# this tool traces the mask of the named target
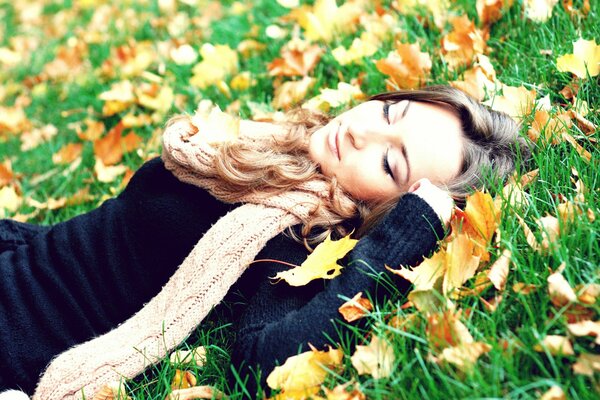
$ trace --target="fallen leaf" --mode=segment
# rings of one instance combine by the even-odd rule
[[[196,110],[195,114],[191,117],[190,122],[198,131],[190,140],[191,142],[198,141],[207,142],[213,144],[235,140],[239,135],[239,126],[240,122],[238,118],[223,112],[218,105],[214,105],[210,100],[205,99],[200,101]]]
[[[169,86],[154,84],[147,84],[138,86],[135,91],[137,98],[138,104],[148,109],[155,110],[165,115],[170,110],[174,100],[174,94],[172,89]]]
[[[1,188],[0,189],[0,218],[5,218],[7,214],[6,213],[7,211],[13,213],[19,208],[22,202],[22,198],[18,194],[13,186],[6,186]]]
[[[83,147],[83,143],[70,143],[65,145],[58,151],[52,155],[52,160],[54,164],[69,164],[73,162],[82,155]]]
[[[192,372],[176,369],[174,376],[171,382],[171,390],[191,388],[190,387],[196,386],[197,380],[195,376]]]
[[[273,371],[269,374],[266,380],[267,385],[272,389],[282,389],[284,393],[296,391],[302,391],[310,388],[317,387],[324,381],[327,374],[327,370],[342,364],[343,351],[339,349],[330,349],[325,351],[312,350],[288,358],[283,365],[275,367]]]
[[[85,119],[84,121],[86,128],[84,131],[79,124],[76,128],[76,132],[78,136],[81,140],[92,141],[99,139],[102,135],[104,133],[105,129],[104,123],[90,119]]]
[[[267,67],[270,76],[306,76],[314,69],[320,58],[323,51],[319,45],[309,43],[303,40],[295,38],[281,48],[281,57],[273,60]]]
[[[202,368],[206,362],[206,350],[204,346],[199,346],[191,350],[177,350],[173,352],[170,356],[169,360],[172,365],[179,364],[192,364]]]
[[[595,342],[596,344],[600,344],[600,321],[594,321],[586,320],[568,324],[567,328],[572,335],[577,336],[592,336],[596,337]]]
[[[502,85],[502,95],[496,95],[491,99],[483,103],[498,111],[504,112],[506,113],[518,122],[520,122],[524,116],[530,115],[535,103],[536,91],[533,89],[528,91],[524,86],[516,87]]]
[[[541,136],[546,143],[556,144],[562,142],[564,136],[572,126],[571,118],[566,113],[562,113],[551,115],[548,111],[541,109],[535,110],[534,118],[528,131],[528,136],[533,142],[537,142]]]
[[[511,7],[513,3],[513,0],[476,0],[476,7],[480,22],[483,25],[490,25],[497,21],[502,17],[503,13]]]
[[[533,284],[528,284],[521,282],[517,282],[512,286],[512,290],[516,293],[520,294],[527,295],[531,293],[536,290],[537,290],[537,286]]]
[[[206,399],[220,399],[225,397],[221,392],[214,388],[210,386],[197,386],[188,388],[175,390],[170,393],[164,400],[183,400]]]
[[[573,302],[577,301],[577,297],[574,291],[570,285],[566,280],[560,271],[560,267],[558,271],[553,273],[547,278],[548,286],[548,292],[551,301],[555,306],[559,307],[563,307],[568,305]]]
[[[574,351],[571,343],[568,338],[564,336],[554,335],[547,335],[541,342],[537,344],[533,347],[535,351],[542,352],[546,351],[552,355],[574,355]]]
[[[420,10],[423,9],[427,10],[432,15],[434,23],[439,29],[443,28],[448,18],[450,8],[450,2],[447,0],[397,0],[392,2],[392,6],[402,14],[409,15],[420,15]]]
[[[583,353],[578,356],[576,363],[572,367],[574,373],[582,375],[593,376],[595,372],[600,372],[600,355]]]
[[[464,212],[468,223],[468,227],[473,228],[468,231],[466,226],[462,228],[473,236],[480,236],[487,245],[491,242],[493,234],[498,229],[501,215],[500,210],[493,200],[490,194],[485,192],[477,191],[467,197]],[[485,261],[489,257],[483,257]]]
[[[337,241],[332,241],[329,236],[321,243],[314,250],[300,266],[289,270],[277,273],[272,279],[282,279],[292,286],[303,286],[315,279],[332,279],[341,274],[342,267],[336,262],[354,248],[358,240],[352,239],[348,235]]]
[[[567,400],[566,394],[564,392],[561,387],[554,385],[542,395],[539,399],[540,400]]]
[[[456,346],[444,348],[438,358],[439,362],[445,362],[453,365],[461,371],[467,372],[472,370],[480,356],[490,351],[491,347],[490,345],[482,342],[474,342],[470,343],[462,343]]]
[[[114,381],[105,385],[99,390],[94,395],[93,400],[128,400],[132,399],[127,395],[125,384],[121,381]]]
[[[363,99],[366,97],[358,85],[354,85],[343,82],[339,82],[336,89],[326,88],[320,89],[320,94],[310,99],[302,104],[302,108],[317,110],[324,112],[329,112],[331,108],[335,108],[346,105],[350,105],[355,101]]]
[[[293,10],[291,16],[295,18],[304,31],[305,37],[313,41],[317,41],[322,40],[326,42],[330,42],[338,35],[352,32],[356,30],[359,17],[365,12],[359,2],[346,2],[338,7],[335,0],[316,0],[313,6],[304,6]]]
[[[470,95],[479,101],[483,101],[487,93],[491,97],[496,89],[496,76],[495,71],[488,57],[484,55],[476,55],[477,62],[472,67],[464,72],[462,80],[451,81],[450,85],[463,91]]]
[[[440,312],[442,310],[453,308],[453,304],[448,298],[443,296],[436,289],[431,289],[427,290],[412,290],[407,297],[417,310],[425,314]]]
[[[124,80],[112,84],[110,90],[100,93],[99,99],[105,101],[103,108],[103,116],[111,116],[125,110],[135,103],[136,99],[134,92],[134,85],[128,80]]]
[[[454,236],[452,240],[447,244],[446,257],[446,271],[444,275],[442,287],[443,293],[452,293],[455,289],[460,287],[469,279],[474,276],[480,262],[480,256],[475,255],[475,243],[467,234],[461,233]]]
[[[23,109],[19,107],[6,107],[0,106],[0,136],[6,132],[12,134],[16,134],[28,130],[31,124],[26,115]]]
[[[375,61],[377,69],[382,73],[389,76],[388,89],[412,89],[424,86],[428,75],[432,66],[431,58],[428,53],[420,51],[420,47],[417,43],[411,44],[397,43],[395,51],[391,51],[385,59],[380,59]]]
[[[509,271],[510,262],[511,254],[510,250],[505,249],[497,260],[492,265],[487,275],[489,279],[497,290],[503,291],[506,285],[507,278]]]
[[[578,294],[578,301],[584,304],[592,305],[596,303],[598,296],[600,296],[600,284],[594,283],[592,284],[578,285],[575,289]]]
[[[119,122],[103,137],[94,141],[94,152],[95,156],[102,160],[104,165],[113,165],[118,163],[122,160],[123,152],[123,148],[121,144],[123,127],[123,123]]]
[[[362,297],[362,292],[359,292],[351,299],[347,301],[339,307],[338,311],[339,311],[347,322],[352,322],[357,320],[365,316],[369,312],[373,310],[373,306],[370,300]]]
[[[476,28],[474,23],[466,15],[454,17],[450,19],[453,29],[441,39],[441,52],[444,59],[447,63],[450,70],[455,70],[462,67],[471,65],[476,56],[480,54],[484,54],[489,33]]]
[[[351,392],[347,390],[351,383],[351,381],[344,384],[340,384],[333,388],[334,389],[322,388],[326,396],[326,400],[366,400],[366,397],[364,393],[362,393],[358,384],[354,383]]]
[[[461,344],[466,344],[473,343],[474,340],[467,328],[460,320],[460,311],[456,312],[449,310],[444,312],[432,314],[428,316],[427,337],[430,347],[433,351],[437,352],[448,347],[455,347]]]
[[[430,257],[425,259],[417,266],[411,269],[402,267],[398,270],[396,270],[386,267],[389,271],[400,276],[409,281],[413,284],[413,291],[425,291],[434,288],[437,280],[443,277],[446,270],[446,254],[444,250],[439,250]]]
[[[236,51],[225,45],[213,45],[209,43],[204,43],[200,50],[200,53],[203,59],[200,63],[196,64],[192,69],[193,75],[189,82],[200,89],[204,89],[219,82],[224,80],[228,75],[232,75],[238,71],[238,57]]]
[[[331,51],[332,55],[339,64],[343,66],[355,63],[357,64],[361,64],[363,59],[371,56],[376,53],[379,48],[379,43],[371,41],[359,37],[354,39],[351,45],[347,50],[344,46],[339,46]]]
[[[7,159],[1,163],[0,164],[0,188],[10,183],[15,178],[12,169],[12,164],[10,160],[11,159]]]
[[[58,129],[52,124],[48,124],[40,128],[35,128],[31,130],[25,132],[20,136],[21,144],[20,151],[26,151],[32,149],[36,147],[42,143],[48,141],[52,138],[58,133]]]
[[[525,16],[529,19],[535,22],[546,22],[552,16],[553,8],[557,4],[558,0],[525,0],[524,3],[525,12]]]
[[[304,77],[303,79],[296,81],[291,81],[285,82],[275,89],[275,93],[272,104],[275,109],[282,109],[287,110],[301,101],[305,98],[308,91],[316,82],[316,78]]]
[[[351,362],[353,366],[357,371],[359,375],[369,374],[376,379],[388,377],[394,372],[395,356],[393,346],[387,342],[387,340],[378,336],[374,335],[369,344],[365,346],[361,345],[357,345],[354,353],[351,357]]]
[[[94,171],[99,182],[108,183],[114,181],[117,177],[125,173],[127,169],[124,165],[105,166],[101,159],[97,158],[94,167]]]
[[[175,64],[180,65],[187,65],[192,64],[196,62],[198,57],[198,53],[196,51],[191,45],[187,44],[183,44],[178,46],[171,49],[169,53],[171,59]]]
[[[588,72],[590,77],[594,77],[600,74],[600,46],[596,44],[595,40],[591,40],[589,41],[581,38],[574,42],[573,43],[573,53],[564,55],[557,59],[557,69],[562,72],[570,72],[580,78],[585,79],[588,75]]]

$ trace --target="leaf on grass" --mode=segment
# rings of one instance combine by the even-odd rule
[[[214,388],[210,386],[196,386],[188,388],[175,390],[166,396],[165,400],[183,400],[206,399],[221,399],[226,397],[221,392]]]
[[[154,110],[164,114],[170,110],[174,100],[174,95],[173,91],[169,86],[154,83],[141,85],[136,89],[137,100],[140,105],[148,109]]]
[[[558,0],[525,0],[524,6],[525,10],[525,16],[529,19],[535,22],[545,22],[551,18],[554,6],[558,3]]]
[[[225,45],[213,45],[209,43],[205,43],[200,49],[200,53],[203,59],[200,63],[196,64],[192,69],[193,75],[189,82],[194,86],[203,89],[216,84],[224,80],[229,75],[236,73],[238,70],[238,57],[236,51]]]
[[[533,142],[537,142],[541,136],[545,143],[557,144],[563,141],[563,136],[567,134],[572,125],[571,119],[568,114],[562,113],[551,115],[547,110],[539,109],[535,111],[534,118],[528,131],[528,136]]]
[[[359,17],[364,13],[362,6],[359,2],[346,2],[338,7],[335,0],[316,0],[313,7],[306,6],[293,10],[291,15],[297,19],[299,25],[304,29],[305,37],[310,40],[317,41],[322,40],[326,42],[330,42],[339,34],[349,33],[356,30]]]
[[[411,269],[402,267],[397,271],[386,266],[387,269],[393,273],[398,275],[409,281],[413,284],[413,291],[425,291],[433,288],[438,280],[443,277],[446,270],[446,253],[442,248],[426,259],[417,266]]]
[[[82,153],[83,149],[83,144],[79,143],[70,143],[65,145],[58,151],[52,155],[52,160],[54,164],[70,164],[80,157]]]
[[[571,343],[567,337],[558,335],[547,335],[541,342],[537,344],[533,347],[535,351],[542,352],[546,351],[552,355],[574,355],[574,351]]]
[[[577,285],[575,289],[578,294],[578,301],[584,304],[592,305],[596,303],[597,299],[600,295],[600,284],[592,283],[593,284]]]
[[[108,183],[114,181],[117,177],[123,174],[127,171],[127,167],[123,165],[105,166],[101,159],[97,158],[94,167],[94,171],[99,182]]]
[[[492,107],[494,110],[504,112],[506,113],[518,122],[520,122],[524,116],[530,115],[535,103],[536,93],[535,89],[527,90],[524,86],[516,87],[502,85],[502,95],[498,95],[483,103]]]
[[[544,393],[542,395],[539,399],[540,400],[567,400],[566,394],[564,392],[561,387],[554,385],[548,390]]]
[[[92,400],[128,400],[132,399],[127,395],[125,384],[121,381],[114,381],[105,385],[96,392]]]
[[[516,293],[520,294],[527,295],[531,293],[536,290],[537,290],[537,286],[533,284],[529,284],[521,282],[517,282],[512,286],[512,290]]]
[[[421,312],[426,314],[438,312],[441,310],[449,309],[453,309],[453,303],[447,298],[443,296],[436,289],[431,289],[427,290],[412,290],[407,297],[415,308]]]
[[[366,400],[366,396],[360,389],[359,385],[350,381],[343,384],[338,385],[332,389],[322,388],[326,396],[326,400]],[[347,390],[351,383],[352,384],[351,392]]]
[[[425,85],[427,77],[431,69],[432,65],[431,57],[428,53],[420,51],[420,47],[418,43],[411,44],[397,43],[395,51],[391,51],[385,59],[380,59],[375,61],[377,69],[382,73],[389,76],[388,85],[388,89],[413,89],[421,87]]]
[[[319,45],[309,43],[296,37],[286,44],[281,50],[281,57],[273,60],[267,67],[270,76],[307,76],[315,67],[320,59],[323,51]]]
[[[17,193],[13,186],[5,186],[0,189],[0,217],[3,218],[6,216],[6,211],[15,212],[20,206],[22,202],[22,198]]]
[[[365,346],[361,345],[357,345],[354,353],[351,358],[351,362],[353,366],[357,371],[359,375],[369,374],[376,379],[384,378],[390,376],[394,370],[395,358],[393,346],[388,343],[386,339],[373,335],[370,344]]]
[[[339,46],[331,51],[332,55],[339,64],[343,66],[354,63],[361,64],[363,59],[371,56],[376,53],[379,48],[379,42],[375,42],[359,37],[354,39],[350,47],[347,49],[342,46]],[[367,37],[367,35],[361,35]]]
[[[321,242],[300,266],[289,270],[277,273],[272,279],[282,279],[292,286],[303,286],[315,279],[332,279],[341,274],[342,267],[336,261],[345,256],[348,252],[354,248],[358,240],[352,239],[348,235],[337,241],[332,241],[329,235],[322,244]]]
[[[16,134],[25,131],[29,128],[31,124],[26,115],[24,111],[21,107],[6,107],[0,106],[0,137],[5,132]]]
[[[579,355],[576,362],[572,367],[574,373],[582,375],[593,376],[595,372],[600,372],[600,355],[584,353]]]
[[[511,253],[508,249],[505,249],[497,260],[492,265],[487,275],[489,279],[497,290],[502,291],[504,290],[509,272]]]
[[[400,1],[393,1],[391,5],[402,14],[407,15],[420,15],[420,10],[425,9],[432,15],[434,23],[439,29],[443,28],[448,18],[450,7],[450,2],[447,0],[404,0]]]
[[[553,245],[554,246],[557,242],[560,233],[560,226],[557,218],[549,215],[536,220],[536,224],[538,225],[542,239],[540,243],[535,235],[520,216],[517,215],[518,222],[522,227],[526,237],[526,240],[533,249],[541,254],[547,254]]]
[[[93,120],[88,118],[84,120],[86,127],[84,131],[79,124],[76,127],[76,131],[77,135],[81,140],[88,141],[95,141],[101,137],[105,130],[105,126],[103,122]]]
[[[444,312],[432,314],[428,316],[427,335],[430,347],[436,352],[448,347],[454,347],[463,344],[473,343],[475,341],[467,328],[460,320],[461,311],[455,312],[450,309]]]
[[[488,57],[484,55],[476,55],[477,62],[472,67],[464,72],[462,80],[458,80],[450,82],[450,85],[463,91],[480,101],[482,101],[486,95],[493,94],[496,89],[496,76],[495,71]]]
[[[123,148],[121,144],[123,127],[123,124],[120,122],[112,128],[104,137],[94,141],[94,153],[97,158],[101,159],[104,165],[113,165],[118,163],[122,160],[123,152]]]
[[[172,365],[183,364],[192,364],[202,368],[206,362],[206,350],[204,346],[199,346],[191,350],[177,350],[173,352],[170,356],[169,360]]]
[[[482,25],[490,25],[499,20],[502,16],[504,12],[512,6],[514,0],[477,0],[476,3],[477,14]]]
[[[48,124],[40,128],[35,128],[25,132],[20,136],[21,142],[21,151],[26,151],[34,148],[41,144],[41,143],[49,141],[52,138],[58,133],[58,129],[52,124]]]
[[[275,367],[273,371],[269,374],[266,381],[268,386],[272,389],[281,389],[285,393],[299,391],[303,391],[307,389],[317,387],[324,382],[327,373],[327,369],[331,369],[336,366],[341,365],[343,354],[341,349],[330,349],[326,351],[319,351],[315,349],[288,358],[283,365]]]
[[[449,70],[455,70],[462,67],[471,65],[475,57],[480,54],[484,54],[486,47],[486,43],[489,33],[476,28],[474,22],[470,20],[467,15],[464,15],[451,18],[452,30],[442,38],[441,47],[441,51],[444,59],[448,64]]]
[[[136,99],[134,92],[134,87],[130,80],[124,80],[112,84],[110,90],[100,93],[99,99],[105,101],[103,108],[103,116],[111,116],[125,110],[135,103]]]
[[[474,276],[480,261],[480,257],[475,254],[475,243],[467,234],[461,233],[456,235],[447,245],[446,256],[446,263],[447,267],[444,277],[442,287],[443,293],[451,293],[457,288],[461,287],[466,281]]]
[[[316,82],[316,78],[304,77],[303,79],[296,81],[291,81],[285,82],[276,88],[274,97],[272,101],[272,104],[275,109],[282,109],[287,110],[301,101],[305,98],[308,91]]]
[[[470,343],[462,343],[456,346],[444,348],[438,358],[438,362],[445,362],[453,365],[461,371],[467,372],[472,370],[480,356],[490,351],[491,347],[490,345],[482,342],[474,342]]]
[[[198,55],[196,51],[191,45],[187,44],[181,44],[180,46],[174,47],[169,51],[169,55],[171,59],[175,64],[180,65],[188,65],[193,63],[197,61]]]
[[[373,306],[370,300],[362,297],[362,292],[359,292],[351,299],[347,301],[339,307],[338,311],[339,311],[347,322],[352,322],[357,320],[365,316],[369,312],[373,310]]]
[[[14,174],[12,170],[12,164],[10,160],[11,159],[7,159],[1,163],[0,164],[0,188],[6,185],[11,182],[15,178]]]
[[[348,105],[357,100],[363,99],[365,95],[361,90],[359,85],[355,85],[343,82],[338,82],[337,89],[325,88],[320,90],[320,94],[310,99],[302,104],[302,108],[317,110],[324,112],[329,112],[331,108],[336,108],[341,106]]]
[[[594,77],[600,74],[600,46],[596,44],[595,40],[585,40],[582,37],[573,43],[573,53],[564,55],[557,59],[557,69],[562,72],[570,72],[582,79],[586,78],[588,72],[590,77]]]
[[[558,271],[553,273],[547,278],[548,286],[548,292],[551,301],[555,306],[559,307],[563,307],[568,305],[573,302],[577,301],[577,297],[574,291],[570,285],[566,280],[560,271],[560,267]]]
[[[600,344],[600,321],[586,320],[568,324],[567,327],[570,333],[575,336],[593,336],[596,338],[595,341],[596,344]]]
[[[176,369],[174,376],[171,382],[171,390],[191,388],[190,387],[196,386],[197,380],[195,376],[192,372]]]

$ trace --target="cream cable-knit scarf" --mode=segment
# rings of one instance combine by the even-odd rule
[[[241,197],[238,202],[245,203],[224,216],[206,232],[160,292],[138,312],[113,330],[63,352],[50,363],[38,384],[33,399],[48,400],[91,398],[104,384],[124,378],[134,378],[149,366],[157,362],[189,335],[215,305],[221,301],[229,289],[268,241],[289,226],[298,223],[314,209],[320,196],[326,196],[328,191],[323,182],[309,182],[297,190],[265,199],[249,196]],[[166,128],[163,139],[163,159],[167,168],[180,180],[212,191],[220,181],[211,175],[215,150],[212,146],[198,139],[198,135],[188,121],[180,120]]]

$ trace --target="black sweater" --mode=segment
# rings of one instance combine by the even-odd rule
[[[235,206],[221,203],[203,190],[177,180],[165,167],[159,158],[144,164],[117,198],[106,201],[97,209],[47,229],[21,244],[0,252],[0,389],[19,388],[31,393],[41,373],[54,356],[74,345],[106,332],[131,316],[157,293],[205,232],[222,216]],[[337,335],[332,320],[339,318],[338,308],[344,301],[340,296],[351,297],[359,291],[368,292],[376,299],[381,299],[388,291],[378,289],[372,274],[386,273],[383,265],[414,264],[433,249],[443,230],[433,210],[417,196],[407,194],[384,221],[362,240],[350,254],[348,265],[339,277],[327,282],[313,282],[303,287],[291,287],[284,282],[274,284],[268,279],[284,268],[278,263],[259,263],[251,265],[234,287],[249,300],[237,322],[237,334],[232,356],[233,367],[243,372],[250,366],[258,365],[267,373],[276,365],[300,350],[305,351],[307,342],[320,348]],[[256,259],[274,259],[299,264],[307,257],[306,249],[283,233],[268,242]]]

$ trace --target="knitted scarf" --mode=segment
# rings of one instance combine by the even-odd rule
[[[221,301],[229,289],[268,241],[286,228],[298,223],[314,209],[320,197],[327,196],[328,190],[324,182],[308,182],[296,190],[264,199],[251,195],[239,197],[241,205],[224,216],[206,232],[159,293],[138,312],[113,330],[63,352],[51,362],[39,381],[33,399],[48,400],[91,398],[105,384],[125,378],[133,378],[150,366],[159,361],[192,332],[214,306]],[[219,185],[219,180],[214,174],[213,162],[216,152],[215,147],[198,138],[201,134],[184,118],[168,126],[163,135],[163,159],[167,168],[179,179],[211,191]]]

